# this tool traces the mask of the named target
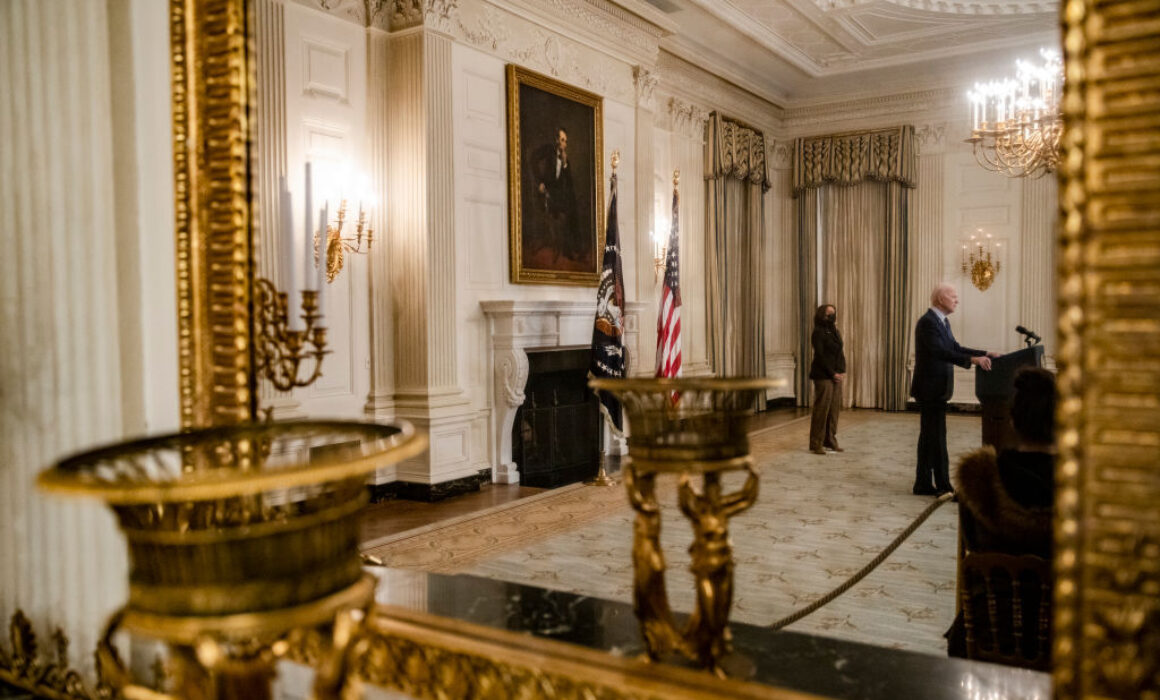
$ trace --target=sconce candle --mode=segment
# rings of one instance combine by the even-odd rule
[[[308,288],[311,282],[314,262],[314,230],[313,226],[314,214],[312,207],[312,163],[308,160],[305,164],[305,226],[304,237],[305,241],[303,267],[302,289]]]
[[[280,181],[280,207],[281,239],[279,247],[280,255],[280,275],[283,287],[286,291],[288,299],[293,300],[297,298],[298,286],[296,282],[296,269],[293,252],[295,237],[292,208],[292,199],[285,176],[281,176]],[[302,325],[301,320],[298,316],[292,314],[288,321],[288,325],[291,330],[301,330]]]
[[[320,319],[324,313],[325,290],[327,286],[326,279],[328,240],[329,239],[328,224],[329,207],[328,203],[324,203],[320,216],[319,225],[320,237],[319,254],[316,266],[316,281],[318,292],[318,312]]]

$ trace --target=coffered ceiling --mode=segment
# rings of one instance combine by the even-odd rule
[[[644,0],[667,15],[680,29],[662,41],[662,48],[690,62],[704,66],[774,103],[787,107],[889,93],[940,88],[969,88],[974,81],[1012,73],[1015,58],[1036,58],[1039,47],[1059,47],[1057,0]]]

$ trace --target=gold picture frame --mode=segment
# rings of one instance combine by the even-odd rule
[[[507,96],[510,278],[512,283],[595,286],[599,283],[604,234],[603,221],[603,97],[515,65],[507,65]]]

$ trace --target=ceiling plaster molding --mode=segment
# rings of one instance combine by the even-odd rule
[[[779,106],[743,89],[700,67],[692,64],[680,57],[662,50],[658,62],[661,78],[658,86],[666,94],[679,98],[685,102],[705,105],[708,111],[718,110],[729,116],[748,123],[772,135],[779,131],[779,116],[782,110]]]
[[[820,133],[828,129],[825,125],[852,119],[856,119],[868,122],[875,118],[897,116],[900,120],[917,113],[936,114],[952,113],[962,107],[962,90],[958,88],[941,88],[929,90],[901,93],[841,101],[836,101],[786,109],[783,118],[783,125],[793,133],[802,134],[805,127],[812,127]]]
[[[718,0],[687,0],[693,5],[731,26],[737,31],[757,43],[762,47],[813,77],[821,76],[823,67],[802,50],[766,28],[750,15],[729,2]],[[811,22],[814,29],[828,34],[827,30]]]
[[[939,13],[973,15],[1010,15],[1057,14],[1059,10],[1059,3],[1048,0],[1009,0],[1005,2],[984,2],[941,0],[885,0],[892,4],[911,9]],[[813,0],[820,9],[827,12],[848,9],[863,3],[865,0]]]
[[[680,35],[666,39],[661,50],[662,56],[667,53],[691,65],[699,67],[707,73],[714,75],[776,106],[785,104],[789,90],[779,78],[784,72],[795,70],[778,57],[770,55],[769,60],[761,72],[754,71],[751,65],[744,64],[728,59],[714,49],[700,45],[687,36]]]

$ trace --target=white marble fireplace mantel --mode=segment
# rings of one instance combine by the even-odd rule
[[[494,480],[498,483],[518,483],[519,474],[512,458],[512,430],[517,409],[524,403],[529,370],[527,351],[561,348],[589,347],[591,340],[595,314],[595,302],[553,301],[503,301],[481,301],[481,307],[488,320],[494,383],[492,425],[496,453],[493,457],[495,467]]]

